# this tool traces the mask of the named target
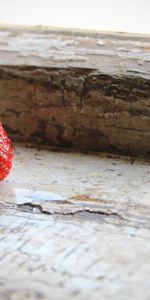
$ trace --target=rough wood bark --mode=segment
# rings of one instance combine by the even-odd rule
[[[120,152],[135,155],[150,156],[150,62],[149,53],[150,45],[148,37],[132,36],[95,33],[96,34],[58,32],[47,30],[27,30],[11,29],[0,30],[0,116],[14,140],[46,143],[55,146],[93,150],[100,150]]]

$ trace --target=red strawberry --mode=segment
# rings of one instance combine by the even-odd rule
[[[9,173],[12,165],[12,150],[9,138],[8,138],[6,133],[0,121],[0,181],[4,179]]]

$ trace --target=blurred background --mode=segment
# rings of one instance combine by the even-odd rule
[[[67,28],[75,28],[110,31],[114,31],[136,33],[150,33],[150,0],[0,0],[0,23],[3,24],[37,25],[42,25]]]

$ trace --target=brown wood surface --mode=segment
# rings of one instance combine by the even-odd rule
[[[46,143],[54,146],[88,150],[120,152],[135,155],[150,156],[150,150],[150,40],[148,36],[118,34],[62,31],[49,29],[13,28],[1,28],[0,33],[0,117],[14,140]]]

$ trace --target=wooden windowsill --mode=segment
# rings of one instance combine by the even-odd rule
[[[59,147],[59,151],[50,151],[50,147],[39,146],[28,143],[13,143],[13,167],[9,176],[0,183],[0,231],[1,235],[0,276],[0,299],[19,300],[49,300],[87,300],[110,299],[125,300],[150,299],[149,279],[150,273],[149,261],[150,249],[150,191],[149,187],[150,179],[149,162],[145,159],[102,153],[65,153],[61,148],[112,151],[148,156],[150,152],[150,113],[148,57],[149,42],[146,37],[136,37],[98,33],[71,33],[32,29],[8,28],[0,30],[0,116],[13,140],[43,143]]]
[[[54,146],[88,150],[121,152],[133,155],[150,156],[150,58],[149,53],[150,47],[149,36],[120,34],[115,33],[68,31],[56,29],[40,28],[1,27],[0,32],[0,117],[14,140],[44,143]]]

